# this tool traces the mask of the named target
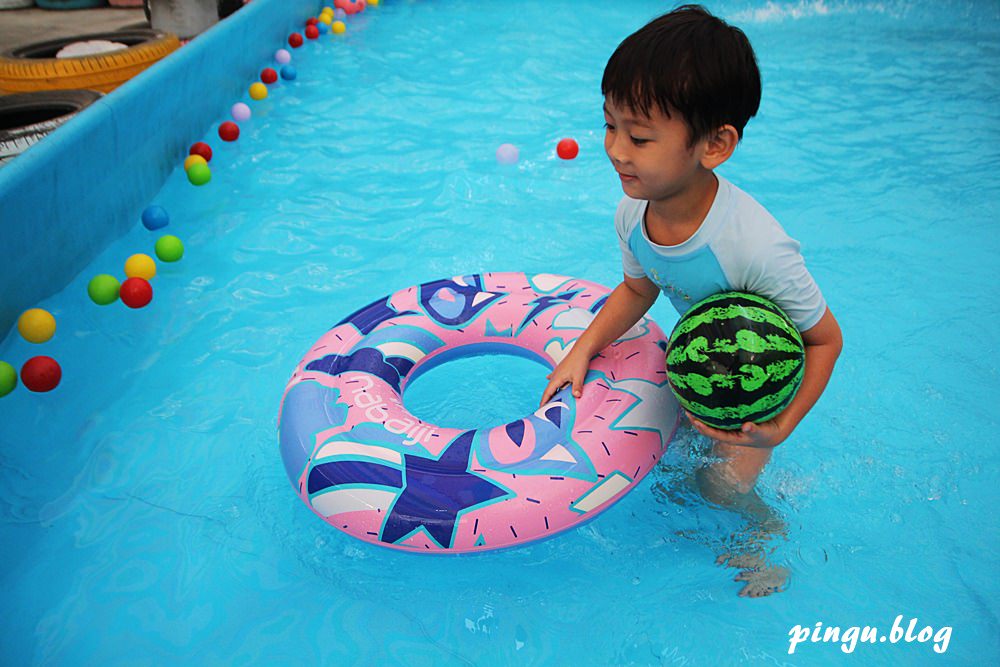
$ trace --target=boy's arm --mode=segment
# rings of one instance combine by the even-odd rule
[[[772,420],[758,424],[747,422],[737,431],[729,431],[712,428],[688,414],[689,419],[698,431],[724,444],[757,447],[773,447],[785,440],[814,405],[824,391],[842,347],[842,337],[840,327],[828,308],[818,323],[802,334],[805,350],[805,369],[802,385],[789,405]]]
[[[632,327],[652,306],[660,292],[659,288],[647,278],[633,278],[626,275],[622,283],[613,291],[586,330],[575,342],[567,355],[548,376],[549,382],[542,395],[540,405],[544,404],[560,389],[567,384],[572,384],[573,395],[579,399],[591,359]]]

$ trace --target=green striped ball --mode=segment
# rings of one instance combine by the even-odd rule
[[[805,364],[804,345],[799,331],[783,311],[767,299],[744,292],[723,292],[704,299],[693,306],[682,316],[672,332],[667,350],[666,366],[670,386],[683,407],[704,423],[721,429],[738,430],[744,422],[762,422],[771,419],[787,406],[801,385]]]

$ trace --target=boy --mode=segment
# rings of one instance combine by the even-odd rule
[[[755,483],[774,447],[786,439],[822,394],[843,344],[840,329],[799,254],[799,246],[758,202],[713,172],[732,155],[747,122],[758,110],[762,88],[755,55],[744,33],[718,19],[699,6],[685,5],[656,19],[625,39],[608,61],[601,84],[606,124],[605,150],[621,180],[624,195],[615,218],[623,261],[624,279],[554,372],[541,398],[544,405],[559,388],[571,383],[574,395],[579,398],[591,358],[624,333],[647,312],[662,291],[680,313],[707,296],[727,289],[754,292],[777,303],[800,329],[806,348],[806,367],[802,385],[790,405],[774,419],[760,424],[746,423],[738,431],[715,430],[687,414],[695,429],[713,439],[714,463],[697,476],[703,497],[720,505],[748,507]]]

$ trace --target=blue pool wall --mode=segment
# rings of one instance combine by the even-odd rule
[[[256,0],[98,101],[0,170],[0,341],[7,335],[20,313],[61,290],[106,247],[138,223],[140,213],[185,156],[190,145],[205,135],[210,125],[227,117],[228,107],[240,98],[291,32],[301,30],[305,18],[319,10],[320,0]]]

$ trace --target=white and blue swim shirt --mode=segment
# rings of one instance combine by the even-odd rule
[[[786,312],[800,331],[806,331],[818,323],[828,307],[819,289],[806,267],[798,242],[790,237],[767,210],[747,194],[718,175],[719,186],[714,201],[706,217],[695,234],[681,244],[670,246],[657,245],[649,239],[644,222],[647,201],[623,197],[618,207],[615,222],[621,249],[624,274],[634,278],[647,277],[666,294],[680,315],[697,302],[715,293],[732,290],[751,292],[771,300]]]

